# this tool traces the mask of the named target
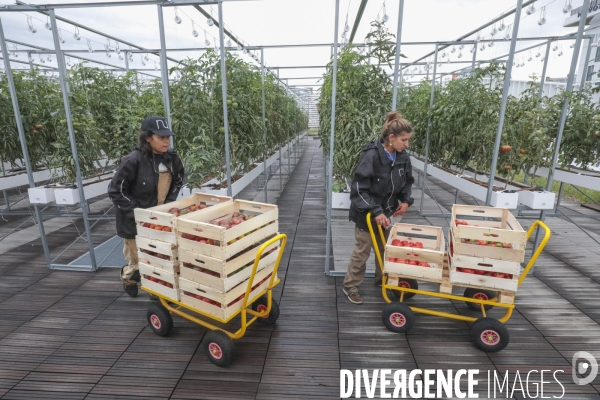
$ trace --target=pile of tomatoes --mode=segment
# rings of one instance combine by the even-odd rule
[[[159,284],[165,286],[169,288],[173,288],[173,284],[170,283],[154,277],[149,275],[144,274],[143,277],[143,278]]]
[[[181,209],[176,207],[172,207],[168,212],[178,217],[181,215],[185,215],[185,214],[210,207],[210,205],[209,205],[201,203],[197,205],[193,204],[186,208]]]
[[[486,246],[504,248],[512,248],[512,244],[508,243],[501,242],[489,240],[473,239],[468,239],[462,238],[460,243],[469,244],[473,244],[475,245]],[[470,225],[465,221],[459,220],[455,220],[455,225],[458,226],[462,225],[466,226]],[[498,234],[489,233],[485,233],[482,235],[489,237],[498,237]],[[479,225],[472,225],[476,227]],[[498,228],[500,227],[495,227]]]
[[[140,247],[139,251],[158,258],[165,260],[171,260],[171,258],[170,256],[154,252],[145,249],[141,249]]]
[[[513,275],[512,274],[496,272],[488,272],[476,269],[466,268],[461,268],[457,267],[455,271],[465,273],[472,274],[481,275],[499,278],[509,279],[513,279]]]
[[[192,297],[210,304],[216,306],[220,308],[221,307],[221,303],[203,296],[193,293],[187,291],[183,291],[183,294]]]
[[[399,247],[406,247],[418,249],[423,249],[424,247],[422,242],[416,241],[415,242],[397,239],[393,239],[391,244],[392,246]],[[429,263],[415,260],[411,259],[399,258],[388,258],[388,261],[393,262],[405,264],[412,265],[427,267],[431,267]],[[416,254],[410,254],[410,253],[406,255],[419,256]]]
[[[154,224],[148,223],[143,223],[142,225],[143,227],[159,231],[170,232],[172,232],[172,228],[171,227]]]

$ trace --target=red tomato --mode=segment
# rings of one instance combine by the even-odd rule
[[[410,247],[414,247],[415,245],[415,243],[413,242],[408,242],[407,246]]]
[[[166,227],[162,228],[162,231],[168,232],[172,232],[172,229],[169,227],[164,226]]]
[[[394,239],[391,244],[394,246],[402,246],[402,241],[398,239]]]
[[[485,275],[486,273],[486,271],[478,270],[477,271],[475,268],[474,273],[480,275]]]
[[[409,242],[405,240],[401,241],[401,246],[404,247],[408,247],[408,244]]]
[[[419,248],[422,249],[424,248],[422,242],[415,242],[415,248]]]
[[[475,272],[475,270],[468,268],[462,268],[462,271],[461,272],[470,274],[474,274]]]
[[[418,265],[418,262],[415,260],[408,260],[408,264],[411,265]]]
[[[406,264],[408,264],[408,260],[403,258],[396,258],[396,262]]]

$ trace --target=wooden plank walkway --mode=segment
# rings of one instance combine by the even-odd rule
[[[280,269],[281,284],[273,291],[281,306],[281,315],[275,327],[254,324],[243,338],[236,342],[237,358],[227,371],[213,366],[198,347],[206,329],[175,316],[174,332],[167,338],[157,337],[146,324],[146,311],[151,302],[145,292],[133,300],[124,293],[115,269],[104,269],[94,273],[53,271],[46,269],[38,238],[2,253],[0,264],[0,398],[5,399],[326,399],[339,398],[339,369],[475,368],[513,374],[534,369],[566,370],[561,379],[569,399],[598,399],[600,388],[600,377],[586,387],[570,384],[570,359],[575,351],[588,351],[600,359],[600,285],[599,250],[593,241],[560,218],[549,220],[554,236],[536,267],[535,275],[528,277],[517,297],[517,309],[507,324],[511,335],[510,347],[497,354],[482,353],[473,346],[466,323],[417,314],[415,328],[407,335],[390,334],[380,321],[384,300],[370,278],[360,287],[366,303],[356,307],[342,293],[342,279],[324,276],[326,225],[323,156],[317,140],[311,140],[277,200],[280,210],[280,230],[288,235],[288,243]],[[417,296],[409,304],[468,315],[477,315],[460,302]],[[432,193],[446,212],[455,196],[440,182],[427,181],[431,192],[426,196],[425,209],[439,214],[438,204],[428,195]],[[81,231],[81,220],[48,234],[51,251],[54,256]],[[335,231],[333,265],[342,272],[347,266],[341,258],[352,247],[353,239],[347,225],[346,232]],[[443,218],[419,219],[414,206],[404,220],[445,227]],[[114,235],[112,224],[102,223],[96,228],[94,240],[102,241]],[[88,250],[84,241],[63,256],[74,258]],[[559,385],[545,385],[545,396],[560,395]],[[260,193],[253,189],[241,194],[245,198],[254,198]],[[435,290],[435,285],[424,283],[421,287]],[[498,317],[502,311],[492,310],[490,315]],[[339,222],[341,227],[345,221],[341,212]],[[421,196],[416,188],[414,194],[417,199]],[[524,397],[517,391],[515,399]]]

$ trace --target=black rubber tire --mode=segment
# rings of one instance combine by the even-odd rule
[[[173,327],[173,321],[172,317],[170,313],[163,305],[159,303],[160,304],[154,304],[150,306],[147,312],[147,319],[149,324],[151,328],[157,335],[161,336],[165,336],[169,335]]]
[[[392,302],[397,301],[399,300],[401,292],[395,290],[389,289],[387,289],[386,292],[388,297]],[[406,295],[405,293],[405,298],[407,298]]]
[[[486,296],[488,300],[496,297],[497,293],[492,291],[480,289],[470,288],[465,288],[463,297],[473,298],[477,295],[478,296],[483,296],[484,301]],[[475,311],[481,311],[481,306],[477,303],[465,302],[469,308]],[[485,310],[489,310],[493,308],[493,305],[485,305],[484,308]]]
[[[232,339],[222,331],[218,330],[213,330],[208,332],[207,332],[201,344],[208,359],[214,364],[220,367],[228,367],[232,362],[235,357],[235,345]]]
[[[268,325],[272,325],[275,324],[280,315],[280,311],[278,303],[272,298],[272,304],[271,311],[267,317],[263,318],[258,318],[257,322]],[[251,307],[253,311],[258,311],[259,306],[263,306],[266,307],[268,303],[268,299],[267,295],[264,295],[258,299],[253,303],[252,303]]]
[[[414,313],[408,305],[404,303],[391,303],[386,305],[385,305],[382,311],[382,321],[388,330],[395,333],[408,333],[414,323]]]
[[[400,286],[404,283],[408,288],[418,290],[418,281],[414,279],[406,278],[399,278],[398,286]],[[410,299],[416,295],[416,293],[405,292],[404,295],[404,300],[406,300]],[[394,291],[396,294],[399,299],[402,292],[398,291]]]
[[[481,350],[485,352],[497,352],[503,350],[509,343],[510,338],[508,330],[504,324],[497,320],[492,318],[479,318],[471,325],[471,336],[476,346]]]

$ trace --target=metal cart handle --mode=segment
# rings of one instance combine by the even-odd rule
[[[368,212],[366,218],[367,223],[372,242],[375,252],[382,274],[383,274],[384,268],[383,261],[380,254],[372,226],[371,219],[371,214],[372,213]],[[381,243],[385,246],[386,242],[384,234],[382,229],[380,225],[377,224],[381,239]]]
[[[518,281],[518,286],[520,286],[527,275],[535,263],[538,257],[541,253],[549,240],[551,235],[551,230],[543,221],[537,220],[532,224],[527,233],[527,239],[528,241],[536,227],[542,227],[545,231],[544,237],[542,241],[532,256],[526,267],[520,277]]]

